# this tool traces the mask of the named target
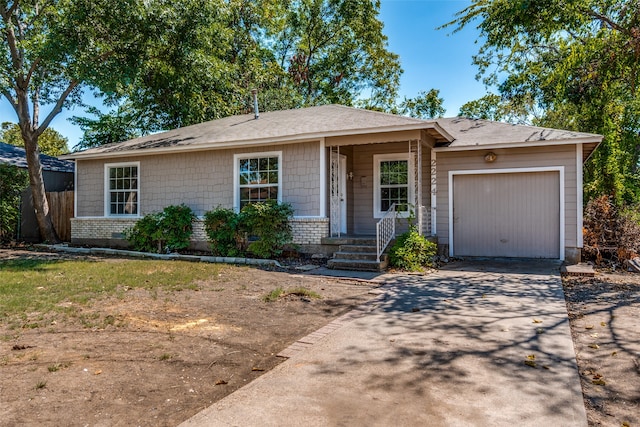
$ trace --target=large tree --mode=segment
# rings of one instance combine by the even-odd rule
[[[248,113],[252,108],[251,89],[258,88],[260,110],[275,110],[331,103],[356,104],[378,109],[390,109],[395,100],[401,71],[397,55],[387,51],[387,40],[378,17],[380,4],[378,0],[215,0],[204,2],[197,0],[183,0],[171,12],[158,16],[153,25],[162,28],[168,39],[150,43],[136,75],[129,85],[120,87],[107,97],[107,104],[114,108],[108,113],[93,111],[95,118],[75,118],[85,132],[80,147],[89,147],[151,132],[188,125],[235,114]]]
[[[9,102],[16,114],[26,153],[30,184],[38,223],[43,239],[50,242],[60,241],[53,227],[46,197],[39,157],[39,139],[62,109],[79,102],[83,86],[112,92],[118,85],[126,83],[127,77],[133,75],[141,55],[139,48],[150,35],[145,20],[147,8],[153,8],[152,1],[132,0],[0,0],[0,92]]]
[[[604,140],[585,167],[585,179],[587,198],[604,193],[613,194],[618,202],[640,200],[640,60],[640,1],[634,0],[474,0],[470,6],[459,13],[456,19],[449,24],[459,29],[468,25],[477,25],[480,31],[481,48],[473,60],[479,67],[480,75],[488,85],[497,85],[502,99],[515,109],[529,110],[529,115],[535,124],[604,134]]]

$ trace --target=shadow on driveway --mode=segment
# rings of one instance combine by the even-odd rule
[[[586,418],[557,264],[546,263],[537,266],[512,268],[465,263],[426,276],[386,275],[385,293],[370,303],[363,314],[255,381],[189,420],[185,425],[461,425],[487,426],[508,425],[546,425],[585,426]]]

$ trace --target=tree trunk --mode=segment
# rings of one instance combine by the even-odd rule
[[[48,203],[46,196],[42,170],[37,145],[37,137],[30,135],[24,135],[24,131],[23,133],[30,184],[32,195],[35,214],[43,241],[52,244],[56,244],[61,242],[54,228]]]

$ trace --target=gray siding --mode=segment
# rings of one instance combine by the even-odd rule
[[[183,203],[191,207],[198,216],[218,206],[233,208],[233,190],[234,154],[282,151],[282,200],[292,204],[296,216],[318,216],[320,212],[320,190],[319,186],[320,168],[320,153],[319,142],[308,142],[299,144],[263,146],[265,147],[168,154],[136,157],[120,158],[109,161],[101,160],[77,161],[78,181],[77,185],[78,217],[104,216],[104,164],[140,161],[140,209],[142,215],[162,210],[166,206]]]
[[[374,154],[408,153],[409,149],[408,141],[399,143],[361,145],[353,146],[353,157],[352,161],[354,176],[351,186],[352,201],[350,203],[353,207],[354,218],[353,223],[353,234],[375,234],[378,219],[373,217],[375,184],[374,179]],[[423,145],[422,176],[423,183],[422,188],[423,195],[422,200],[424,206],[430,207],[430,149]],[[399,231],[406,230],[406,225],[401,221]]]
[[[565,146],[555,146],[486,150],[478,150],[462,152],[437,152],[437,232],[439,244],[449,244],[449,219],[448,210],[449,202],[448,197],[449,191],[448,172],[458,170],[480,170],[564,166],[565,218],[565,247],[577,247],[577,196],[576,167],[576,149],[572,144]],[[497,156],[495,163],[488,163],[484,162],[484,156],[489,151],[493,151]]]

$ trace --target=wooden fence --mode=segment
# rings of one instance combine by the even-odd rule
[[[53,224],[57,234],[60,239],[67,242],[71,240],[71,223],[70,219],[74,216],[74,191],[62,191],[60,192],[47,192],[46,195],[49,205]]]

